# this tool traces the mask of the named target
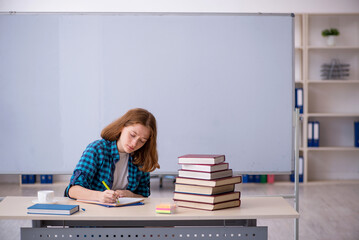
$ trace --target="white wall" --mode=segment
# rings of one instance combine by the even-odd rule
[[[11,11],[20,12],[220,12],[224,13],[229,12],[241,13],[246,12],[254,13],[258,12],[271,13],[287,12],[300,13],[359,13],[359,0],[265,0],[130,0],[132,1],[124,0],[56,0],[0,0],[0,12],[7,12]]]
[[[269,13],[291,12],[296,13],[359,13],[359,0],[265,0],[133,0],[129,1],[125,0],[31,0],[0,0],[0,12],[4,13],[9,12],[220,12],[225,13],[229,12],[236,13],[254,13],[258,12]],[[0,175],[0,182],[17,182],[19,178],[17,175]],[[58,176],[63,180],[69,176]]]

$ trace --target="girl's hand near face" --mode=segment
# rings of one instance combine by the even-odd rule
[[[116,202],[116,201],[119,196],[117,192],[117,191],[110,190],[106,190],[102,192],[100,192],[99,197],[99,201],[105,203],[112,203]]]

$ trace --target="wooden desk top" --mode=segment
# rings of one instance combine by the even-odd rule
[[[139,220],[209,220],[252,219],[294,218],[299,218],[299,214],[294,209],[286,200],[281,197],[241,197],[242,203],[239,208],[233,208],[214,211],[197,210],[193,209],[178,207],[174,214],[157,214],[155,211],[156,205],[162,203],[172,203],[172,198],[150,198],[144,200],[145,205],[109,208],[92,204],[80,203],[67,198],[55,198],[59,204],[78,204],[87,211],[81,211],[70,216],[64,215],[49,215],[27,214],[27,208],[33,204],[32,201],[37,197],[18,197],[10,196],[3,199],[0,203],[0,219],[17,219],[40,220],[115,220],[119,221],[124,220],[128,221]]]

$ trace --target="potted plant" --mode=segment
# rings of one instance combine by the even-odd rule
[[[329,28],[331,29],[326,29],[322,31],[322,35],[323,37],[327,37],[327,44],[330,46],[334,46],[336,41],[336,37],[339,36],[340,32],[335,28]]]

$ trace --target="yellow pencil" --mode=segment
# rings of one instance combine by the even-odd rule
[[[105,186],[107,190],[111,190],[105,182],[106,181],[102,181],[103,185]]]

